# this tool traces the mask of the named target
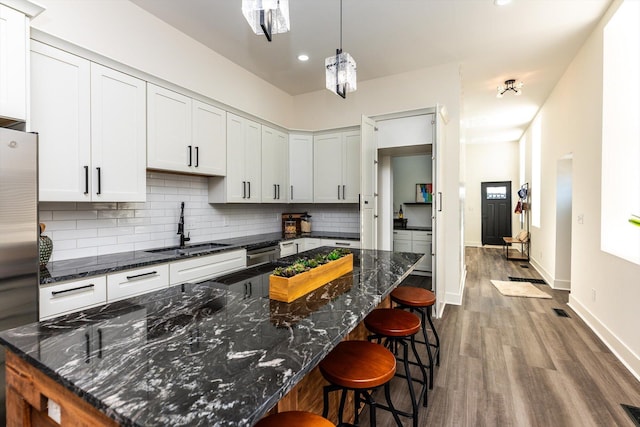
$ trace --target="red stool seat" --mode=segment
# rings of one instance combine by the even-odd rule
[[[312,413],[300,411],[290,411],[271,415],[260,420],[254,427],[336,427],[333,423],[326,419],[318,415]]]
[[[436,297],[434,293],[426,289],[404,286],[406,287],[398,287],[391,292],[391,298],[394,302],[410,307],[426,307],[434,305],[436,301]]]
[[[364,322],[367,329],[373,333],[393,337],[405,337],[410,336],[416,333],[420,330],[421,324],[420,319],[412,313],[395,309],[388,309],[375,309],[365,318]]]
[[[327,381],[338,386],[351,389],[371,389],[383,385],[395,376],[396,368],[396,360],[393,354],[382,346],[366,341],[342,341],[320,362],[319,367],[322,374]]]

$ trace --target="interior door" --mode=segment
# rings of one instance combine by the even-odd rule
[[[362,116],[361,128],[360,167],[361,171],[360,178],[360,213],[361,235],[361,249],[377,249],[377,201],[376,197],[377,193],[377,147],[375,135],[375,121],[365,116]]]
[[[504,244],[503,237],[512,235],[511,224],[511,181],[503,182],[481,182],[482,200],[481,210],[482,212],[482,245],[500,245]]]

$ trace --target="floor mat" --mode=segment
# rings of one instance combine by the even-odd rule
[[[531,282],[517,282],[509,281],[491,280],[492,284],[497,288],[500,293],[506,296],[512,296],[534,298],[542,298],[551,299],[552,296],[534,286]]]

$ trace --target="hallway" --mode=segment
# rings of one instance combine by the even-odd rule
[[[537,286],[552,295],[553,299],[503,297],[491,284],[490,279],[508,280],[508,276],[540,278],[532,267],[522,268],[523,262],[505,261],[501,249],[467,247],[466,251],[467,275],[463,306],[446,306],[443,318],[435,322],[443,344],[441,365],[436,368],[434,389],[429,393],[429,407],[420,413],[420,426],[635,426],[619,404],[640,405],[640,384],[567,305],[568,291],[555,291],[544,285]],[[407,401],[406,383],[396,377],[392,387],[394,399],[398,406]],[[387,412],[378,410],[378,425],[392,427],[393,421]],[[572,317],[568,318],[557,317],[552,308],[562,308]],[[368,425],[368,417],[365,413],[360,425]],[[403,419],[407,426],[410,420]]]

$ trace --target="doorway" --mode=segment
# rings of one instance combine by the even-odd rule
[[[503,237],[512,236],[511,196],[511,181],[506,181],[502,182],[481,182],[481,196],[482,202],[481,206],[482,224],[482,245],[504,245]]]
[[[572,155],[570,154],[559,159],[557,164],[556,187],[556,252],[554,288],[559,289],[570,290],[571,286],[571,257],[572,247],[571,243],[572,237]]]

